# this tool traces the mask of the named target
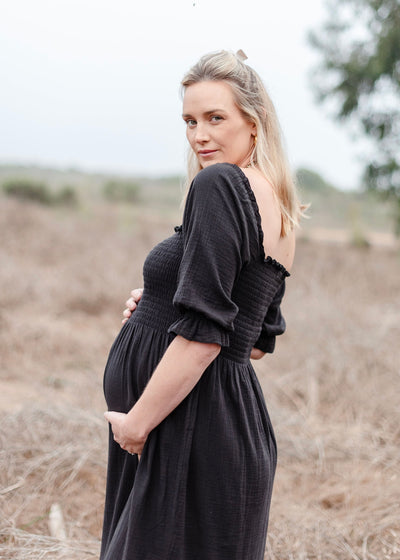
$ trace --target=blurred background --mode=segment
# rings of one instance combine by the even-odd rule
[[[0,558],[93,559],[98,556],[104,494],[108,430],[103,417],[102,375],[109,348],[120,327],[121,313],[131,289],[142,285],[142,264],[150,248],[180,225],[186,147],[179,84],[184,72],[204,53],[218,49],[243,50],[262,78],[276,106],[303,201],[312,204],[298,234],[298,249],[283,308],[288,327],[274,354],[254,363],[271,413],[280,450],[266,554],[267,559],[400,559],[400,424],[398,400],[400,385],[399,319],[400,315],[400,4],[399,0],[308,0],[307,5],[296,2],[184,0],[137,2],[15,0],[12,4],[3,2],[0,23],[0,322]]]

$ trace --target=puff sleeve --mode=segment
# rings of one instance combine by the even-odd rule
[[[242,178],[237,169],[229,164],[215,164],[200,171],[191,185],[185,207],[182,229],[184,250],[179,270],[177,288],[172,302],[180,311],[181,317],[169,327],[169,331],[188,339],[200,342],[215,343],[225,346],[229,346],[229,333],[233,331],[233,323],[239,309],[230,297],[235,280],[244,264],[250,259],[249,240],[253,223],[248,217],[251,210],[249,200],[245,190],[241,184]]]
[[[272,353],[275,347],[276,337],[277,336],[284,333],[286,326],[285,320],[281,312],[280,305],[284,295],[286,285],[284,279],[274,297],[269,307],[263,322],[260,335],[254,346],[266,353]]]

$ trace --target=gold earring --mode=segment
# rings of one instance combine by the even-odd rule
[[[254,148],[257,144],[257,133],[254,137]]]

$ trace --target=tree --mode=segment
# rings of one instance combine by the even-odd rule
[[[364,133],[372,142],[373,154],[366,163],[364,174],[365,185],[393,199],[396,204],[396,230],[400,234],[400,0],[326,0],[328,16],[320,31],[310,33],[310,42],[322,55],[322,62],[314,75],[313,84],[319,101],[331,100],[334,104],[334,116],[340,120],[347,120],[356,124],[358,130]]]
[[[296,181],[300,189],[305,188],[313,192],[327,193],[328,192],[336,192],[337,190],[334,186],[327,182],[325,180],[320,174],[314,171],[307,168],[301,167],[296,170]]]

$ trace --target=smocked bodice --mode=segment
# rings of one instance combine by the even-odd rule
[[[255,344],[261,332],[263,321],[270,305],[288,273],[281,265],[269,257],[261,258],[250,263],[242,269],[234,284],[231,298],[238,309],[234,322],[233,329],[229,336],[229,346],[223,346],[220,355],[231,360],[239,362],[245,362],[249,359],[251,350]],[[166,332],[180,319],[181,313],[173,303],[173,299],[177,288],[179,270],[183,253],[182,227],[177,227],[174,234],[154,247],[146,259],[143,272],[144,280],[144,292],[137,309],[132,315],[130,322],[143,324],[154,329]],[[199,300],[205,295],[199,293]],[[193,316],[193,322],[198,319]]]

